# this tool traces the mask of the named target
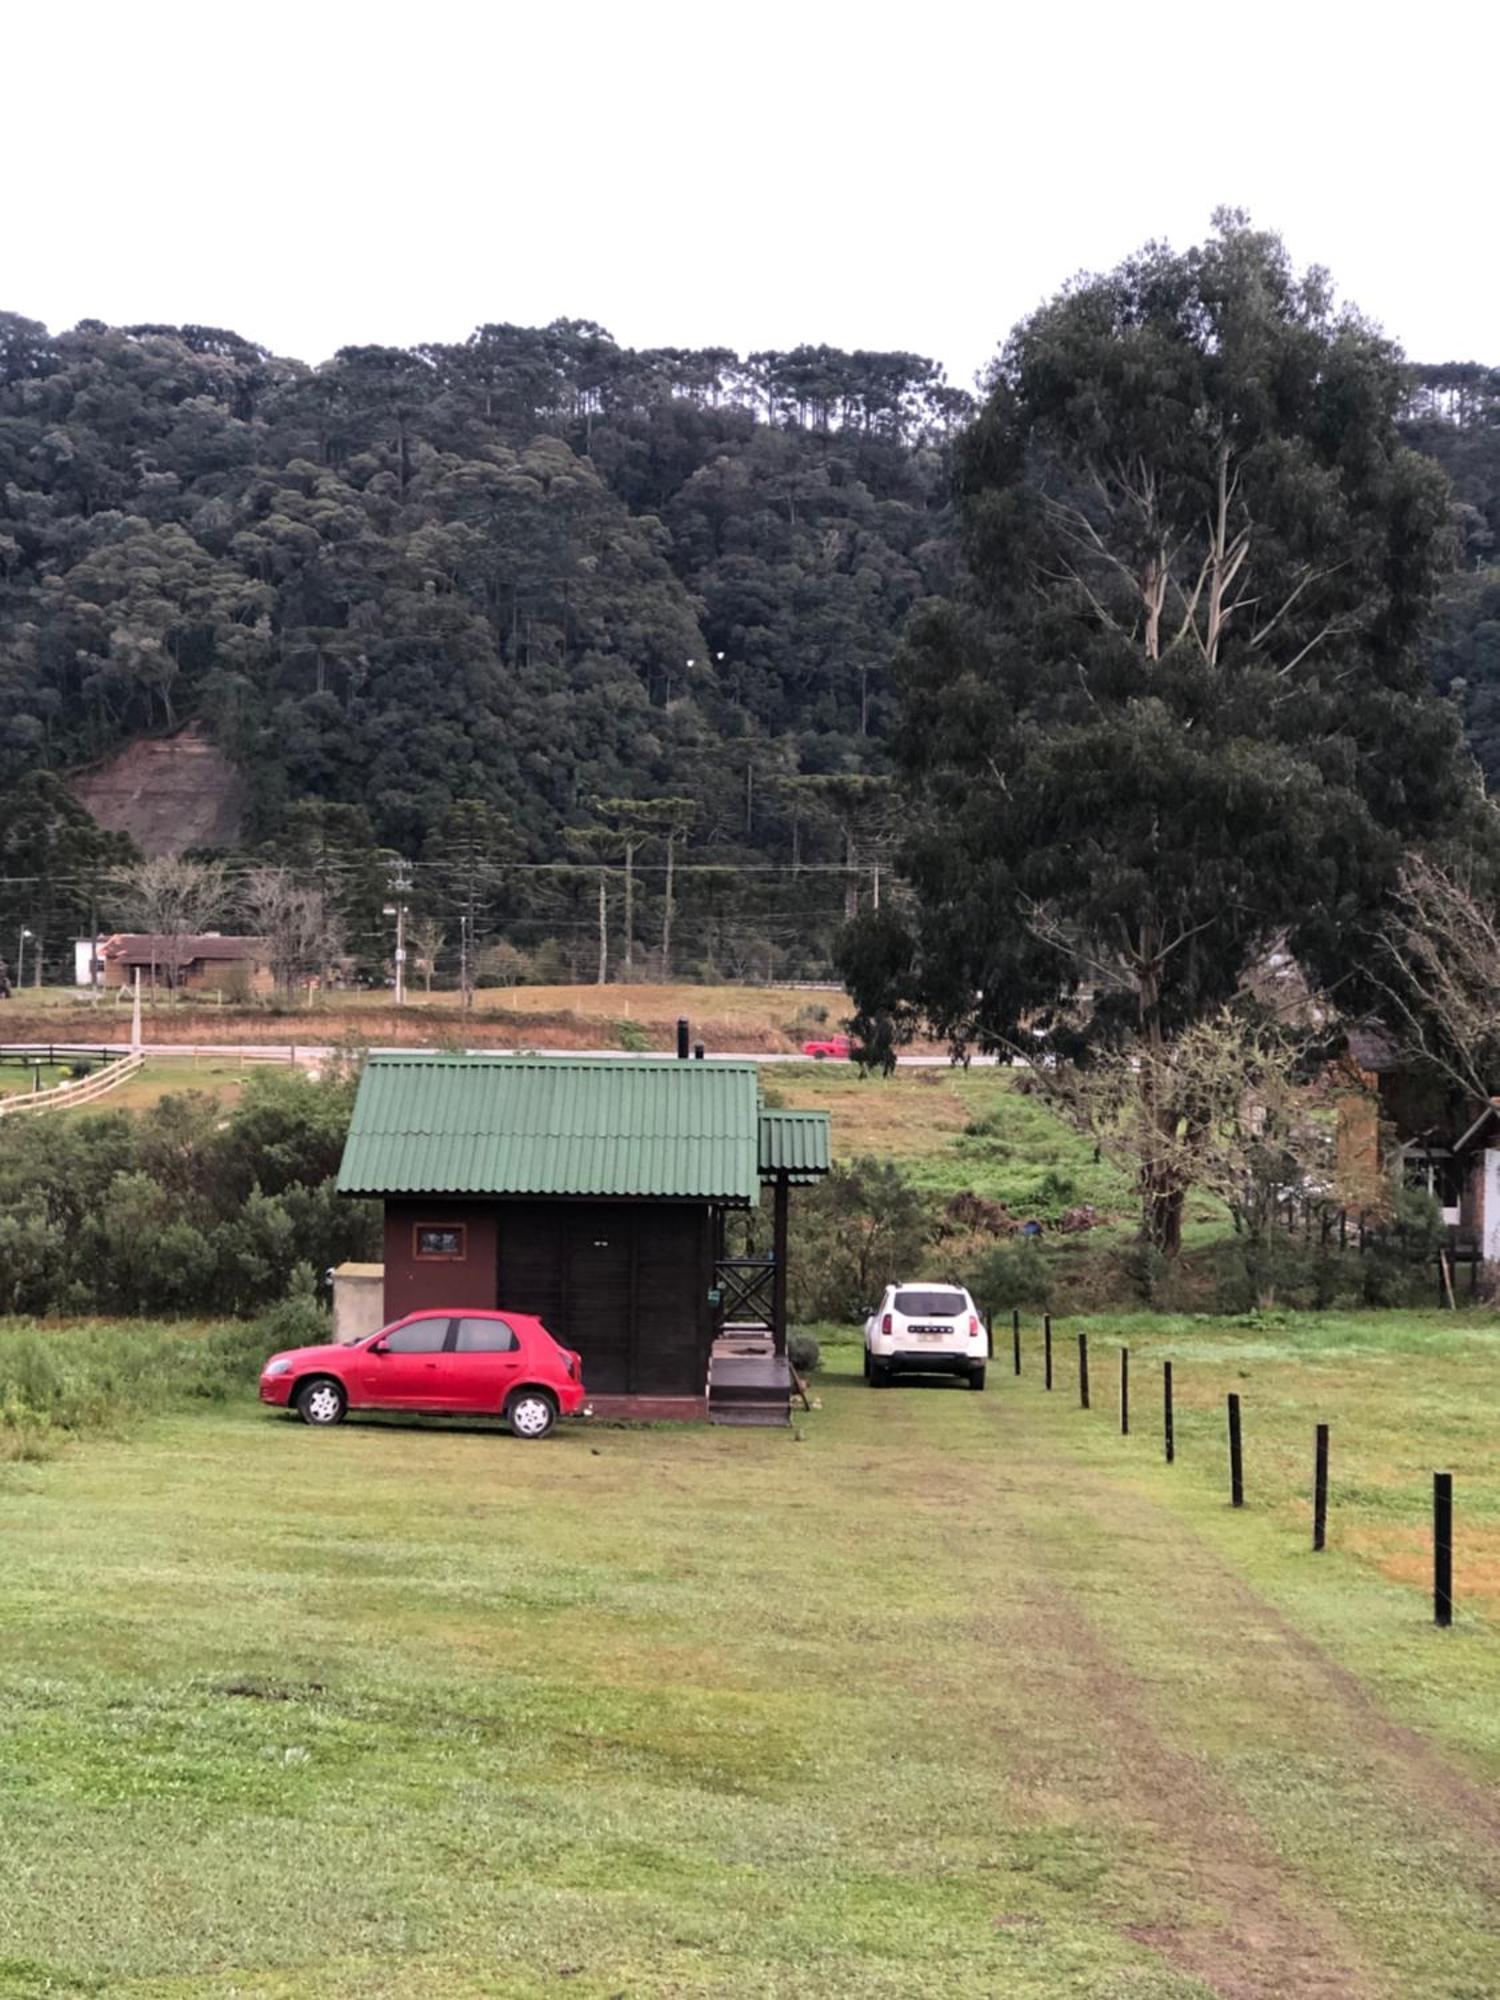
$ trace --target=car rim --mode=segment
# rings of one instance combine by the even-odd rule
[[[340,1404],[337,1392],[331,1386],[321,1386],[313,1391],[308,1399],[308,1411],[316,1422],[327,1423],[335,1421],[339,1413]]]
[[[511,1421],[515,1430],[521,1435],[529,1436],[541,1435],[549,1427],[551,1420],[551,1409],[544,1399],[537,1397],[528,1397],[519,1401],[513,1408]]]

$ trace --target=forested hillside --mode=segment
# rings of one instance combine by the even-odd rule
[[[643,946],[659,933],[665,864],[675,859],[693,956],[796,970],[873,880],[881,833],[859,776],[879,769],[896,699],[887,673],[910,607],[953,582],[948,445],[974,405],[921,357],[808,348],[741,358],[726,350],[630,352],[588,322],[483,327],[462,345],[346,349],[322,368],[278,358],[238,334],[200,327],[82,325],[64,334],[0,314],[0,782],[26,804],[0,855],[6,874],[91,870],[110,854],[76,826],[56,827],[46,773],[67,774],[135,739],[198,719],[249,779],[245,845],[292,860],[390,850],[443,877],[451,916],[454,871],[466,872],[471,907],[480,853],[485,932],[583,938],[596,924],[586,870],[642,860],[630,931]],[[1469,368],[1418,370],[1410,429],[1451,471],[1464,511],[1465,557],[1434,672],[1458,681],[1478,749],[1500,766],[1500,577],[1490,565],[1500,524],[1500,375]],[[815,891],[806,870],[856,862],[861,888],[827,873]]]
[[[1460,538],[1459,569],[1447,586],[1433,666],[1435,681],[1460,702],[1470,742],[1492,788],[1500,787],[1500,370],[1470,363],[1416,368],[1407,434],[1411,442],[1436,456],[1453,482]]]
[[[947,433],[969,407],[930,364],[905,355],[628,353],[591,325],[482,329],[467,345],[400,351],[352,348],[315,371],[218,330],[85,326],[59,337],[13,317],[0,322],[0,643],[4,643],[4,776],[93,757],[129,736],[200,714],[253,773],[258,833],[287,799],[314,796],[365,804],[380,839],[414,851],[456,798],[479,798],[508,813],[529,849],[549,849],[590,795],[669,789],[694,793],[722,834],[744,831],[742,810],[723,785],[725,740],[771,775],[860,768],[888,701],[881,674],[908,605],[944,579]],[[753,844],[770,840],[782,812],[771,795],[749,815]]]

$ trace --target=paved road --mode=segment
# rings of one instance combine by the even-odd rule
[[[312,1043],[212,1043],[198,1044],[148,1041],[144,1045],[145,1055],[182,1058],[215,1056],[316,1065],[348,1052],[347,1046]],[[480,1045],[466,1052],[477,1054],[528,1054],[626,1058],[637,1053],[647,1057],[668,1055],[671,1051],[626,1052],[611,1048],[554,1050]],[[706,1059],[814,1066],[820,1060],[797,1053],[711,1051]],[[130,1047],[128,1039],[83,1043],[12,1042],[4,1045],[8,1053],[44,1053],[51,1049],[109,1049],[124,1053]],[[901,1067],[949,1067],[949,1058],[942,1054],[902,1054],[896,1059]],[[445,1051],[409,1044],[372,1047],[371,1053],[437,1054]],[[973,1066],[995,1066],[999,1058],[975,1054]]]

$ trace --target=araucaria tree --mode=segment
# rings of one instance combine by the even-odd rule
[[[1152,245],[1107,275],[1079,280],[1017,329],[1001,353],[981,415],[959,444],[957,481],[968,572],[963,594],[918,612],[904,659],[900,755],[916,824],[906,858],[914,912],[903,925],[888,912],[846,941],[844,960],[862,1014],[924,1019],[958,1046],[1033,1045],[1039,1027],[1068,1060],[1134,1036],[1151,1058],[1137,1066],[1144,1113],[1165,1135],[1142,1164],[1143,1234],[1167,1255],[1178,1249],[1184,1184],[1173,1136],[1194,1112],[1173,1095],[1166,1044],[1230,1000],[1259,954],[1281,937],[1325,984],[1350,975],[1355,939],[1387,896],[1406,848],[1454,821],[1473,792],[1453,713],[1427,686],[1421,647],[1437,581],[1449,559],[1448,490],[1443,474],[1397,438],[1404,377],[1399,353],[1353,311],[1337,309],[1323,272],[1295,273],[1280,241],[1223,212],[1208,243],[1182,254]]]

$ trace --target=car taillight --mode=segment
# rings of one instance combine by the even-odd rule
[[[580,1380],[580,1357],[575,1353],[570,1351],[568,1355],[568,1373],[573,1380]]]
[[[886,1313],[882,1319],[881,1329],[883,1337],[891,1337],[893,1329],[893,1319],[891,1313]]]
[[[976,1337],[979,1332],[979,1321],[977,1315],[971,1314],[968,1320],[968,1329],[970,1337]]]

